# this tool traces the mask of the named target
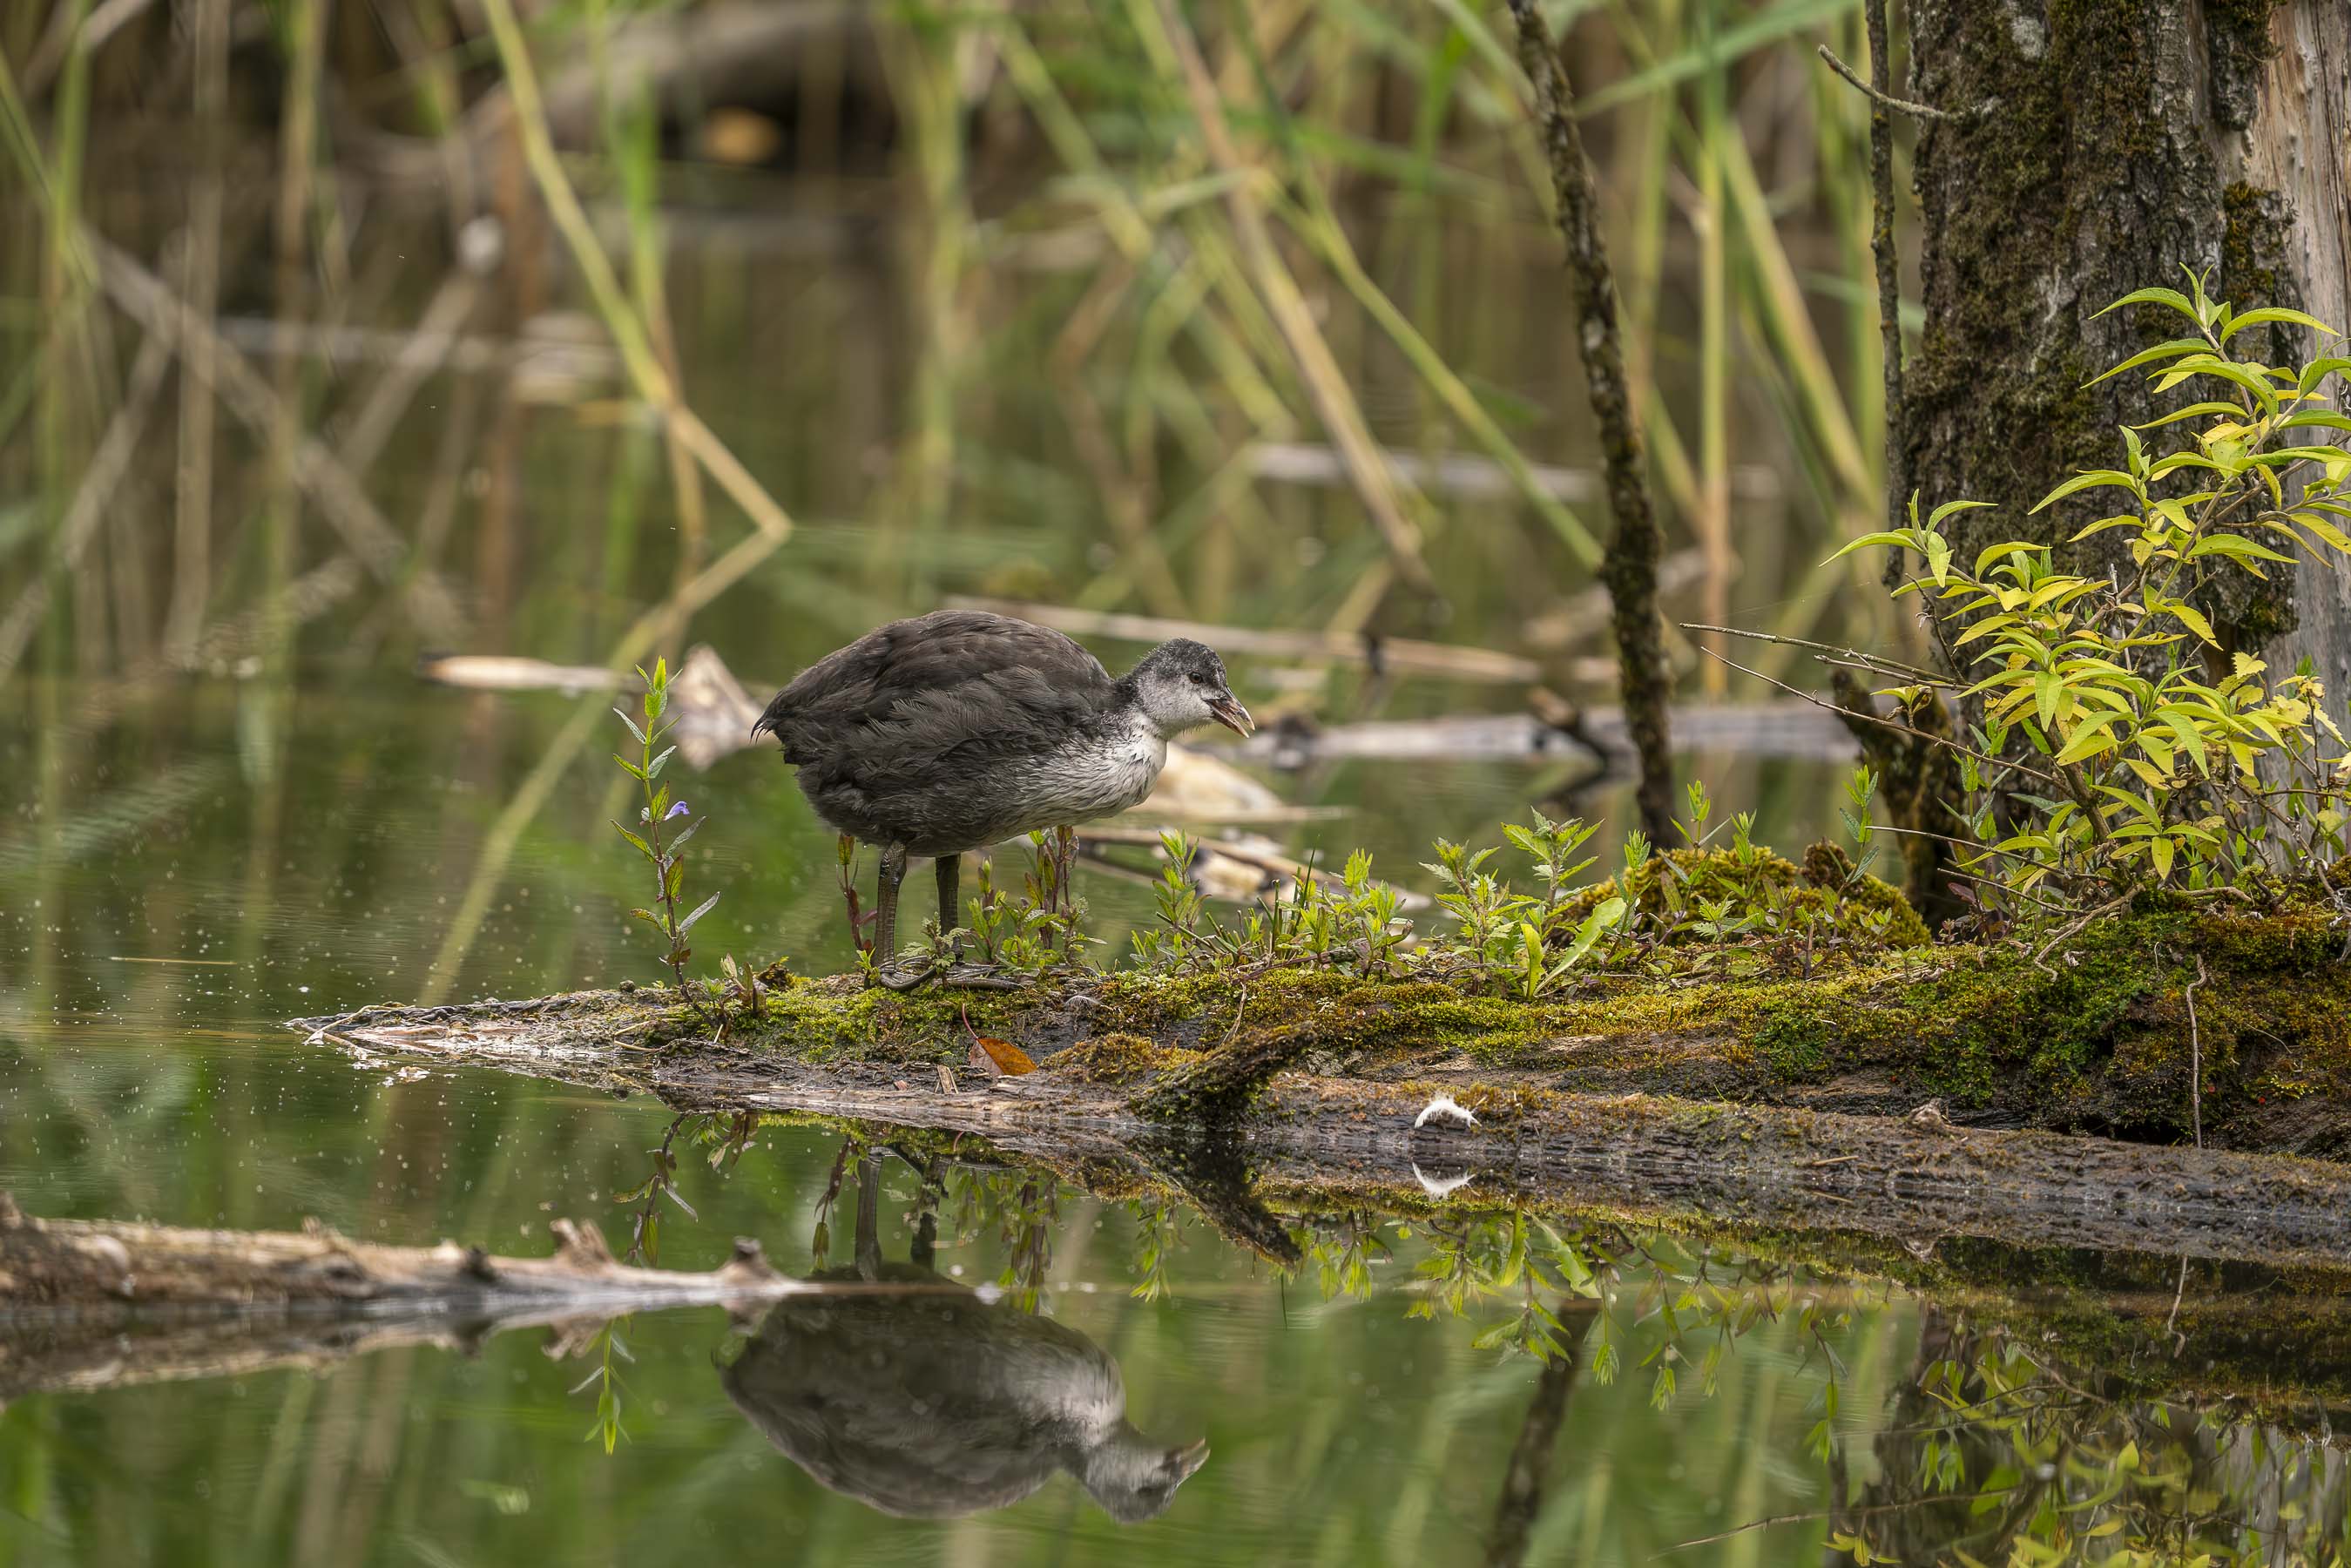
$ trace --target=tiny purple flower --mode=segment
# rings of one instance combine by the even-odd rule
[[[689,809],[687,803],[681,800],[673,803],[664,814],[664,820],[667,821],[687,813]]]

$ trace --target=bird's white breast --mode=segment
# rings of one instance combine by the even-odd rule
[[[1053,826],[1105,817],[1139,803],[1149,795],[1165,763],[1167,742],[1140,717],[1123,730],[1086,744],[1066,747],[1040,761],[1031,796],[1039,802],[1039,819],[1031,827]]]

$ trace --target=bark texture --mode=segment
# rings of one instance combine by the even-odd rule
[[[2295,0],[2270,16],[2270,50],[2260,65],[2235,183],[2230,188],[2241,207],[2273,214],[2274,224],[2260,231],[2274,243],[2279,293],[2341,331],[2351,332],[2351,8],[2336,0]],[[2272,654],[2273,663],[2285,667],[2306,654],[2336,695],[2351,694],[2351,582],[2305,569],[2295,584],[2296,626]],[[2338,341],[2321,351],[2344,352]]]
[[[2145,382],[2134,373],[2084,385],[2137,350],[2178,334],[2178,320],[2152,307],[2095,314],[2137,287],[2181,284],[2179,267],[2211,270],[2216,298],[2305,308],[2345,326],[2346,72],[2351,72],[2351,20],[2338,0],[1910,0],[1916,96],[1952,115],[1923,129],[1917,155],[1926,330],[1906,376],[1903,438],[1925,507],[1964,497],[1993,502],[2000,509],[1955,517],[1947,527],[1962,559],[2001,538],[2061,541],[2101,513],[2095,497],[2076,497],[2034,517],[2026,510],[2076,468],[2111,465],[2120,448],[2116,425],[2146,421],[2154,411]],[[2307,570],[2266,586],[2240,578],[2205,607],[2230,644],[2256,647],[2307,624],[2284,648],[2325,650],[2322,669],[2342,690],[2351,675],[2351,601],[2337,578]],[[2307,333],[2271,328],[2254,348],[2276,363],[2309,355]],[[2116,532],[2064,552],[2078,568],[2096,570],[2123,549]],[[2167,451],[2188,439],[2171,428],[2149,444]]]

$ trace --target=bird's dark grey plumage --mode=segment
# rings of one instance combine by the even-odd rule
[[[1139,803],[1157,779],[1168,737],[1212,720],[1248,734],[1248,713],[1231,695],[1220,659],[1205,645],[1180,638],[1159,645],[1123,677],[1113,679],[1096,658],[1067,636],[1045,627],[984,612],[948,610],[883,626],[811,665],[774,698],[752,731],[776,735],[813,810],[837,831],[883,850],[877,957],[889,958],[896,885],[908,855],[939,860],[943,928],[956,925],[955,856],[1034,831],[1092,820]]]
[[[1081,1333],[940,1279],[923,1264],[882,1262],[876,1229],[877,1160],[867,1164],[859,1181],[857,1264],[813,1276],[850,1289],[787,1299],[772,1309],[721,1373],[726,1394],[776,1447],[827,1488],[900,1517],[946,1518],[1007,1506],[1029,1495],[1059,1471],[1071,1472],[1112,1516],[1126,1522],[1155,1516],[1207,1456],[1205,1442],[1176,1448],[1149,1440],[1125,1419],[1123,1381],[1114,1360]]]

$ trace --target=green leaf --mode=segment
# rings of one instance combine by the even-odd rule
[[[681,936],[719,901],[721,894],[714,893],[683,919],[678,928]]]
[[[2086,526],[2069,538],[2068,543],[2077,542],[2099,533],[2117,528],[2130,526],[2143,526],[2143,519],[2139,515],[2125,513],[2104,518]]]
[[[2054,671],[2044,670],[2034,675],[2033,687],[2036,714],[2044,730],[2052,724],[2055,716],[2063,687],[2063,681]]]
[[[1896,548],[1914,548],[1914,539],[1911,535],[1901,532],[1880,531],[1865,535],[1850,541],[1835,551],[1826,559],[1834,561],[1857,550],[1874,546],[1886,546]]]
[[[2351,417],[2338,413],[2320,411],[2306,411],[2287,415],[2278,422],[2278,429],[2312,428],[2326,428],[2351,431]]]
[[[2135,426],[2142,431],[2196,417],[2211,416],[2241,419],[2244,412],[2240,405],[2220,401],[2202,401],[2187,405]]]
[[[2084,490],[2097,487],[2122,487],[2145,499],[2139,481],[2131,475],[2110,469],[2084,472],[2061,484],[2030,509],[2030,513],[2037,513],[2061,499]]]
[[[2293,519],[2315,534],[2336,551],[2351,554],[2351,538],[2323,516],[2314,511],[2299,511],[2292,514]]]
[[[620,718],[641,745],[646,744],[643,732],[632,719],[620,707],[615,706],[611,711]]]
[[[1980,578],[1983,576],[1989,564],[2020,551],[2029,556],[2043,550],[2045,547],[2031,541],[2010,540],[1990,545],[1980,551],[1975,564],[1973,575]]]
[[[2242,536],[2231,533],[2214,533],[2201,538],[2187,551],[2189,559],[2213,554],[2244,561],[2255,559],[2291,563],[2292,558],[2273,550]]]
[[[1945,503],[1933,509],[1927,525],[1930,529],[1938,528],[1946,517],[1965,510],[1993,507],[1995,503],[1978,500],[1957,500]]]
[[[1952,548],[1949,542],[1938,533],[1929,535],[1927,552],[1929,575],[1938,587],[1948,580]]]
[[[2277,307],[2264,307],[2237,316],[2220,330],[2217,337],[2223,344],[2239,330],[2250,326],[2276,323],[2304,326],[2328,336],[2340,336],[2317,319],[2301,311]]]
[[[658,777],[668,760],[678,748],[674,746],[671,746],[653,758],[648,766],[644,777],[650,779]]]
[[[2119,715],[2105,715],[2079,727],[2073,737],[2054,758],[2059,765],[2073,763],[2113,748],[2116,743],[2110,732]]]
[[[2267,380],[2244,365],[2207,353],[2177,361],[2156,377],[2158,392],[2165,391],[2193,376],[2209,375],[2241,386],[2251,392],[2268,413],[2275,413],[2278,407],[2278,393]]]
[[[2304,367],[2296,382],[2297,392],[2306,397],[2330,372],[2351,377],[2351,358],[2331,356],[2315,360]]]
[[[2199,337],[2168,340],[2141,351],[2116,364],[2084,384],[2085,388],[2095,385],[2122,372],[2156,360],[2192,353],[2209,351],[2209,346],[2205,340]]]
[[[2094,319],[2130,305],[2144,303],[2155,303],[2167,306],[2201,325],[2201,320],[2188,297],[2174,289],[2159,287],[2146,287],[2126,294],[2094,314]]]
[[[653,857],[653,852],[643,838],[615,821],[612,824],[624,839],[640,852],[649,858]]]

